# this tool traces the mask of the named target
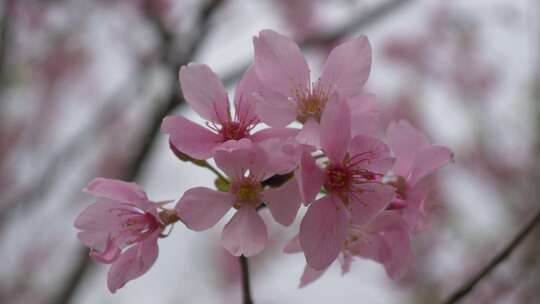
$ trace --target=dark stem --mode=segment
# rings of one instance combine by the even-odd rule
[[[240,263],[241,272],[242,286],[242,294],[243,304],[252,304],[254,303],[252,299],[249,272],[248,259],[244,256],[243,255],[239,257]]]
[[[516,235],[498,254],[493,257],[489,263],[484,266],[481,270],[464,284],[452,293],[442,304],[453,304],[458,302],[470,293],[476,285],[508,257],[514,250],[536,226],[540,221],[540,210],[538,210],[536,214]]]

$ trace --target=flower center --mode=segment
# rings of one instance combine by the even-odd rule
[[[326,179],[324,185],[326,189],[330,192],[335,193],[340,193],[349,192],[353,177],[350,171],[346,168],[339,166],[334,165],[330,164],[326,169]]]
[[[238,122],[237,122],[230,121],[225,123],[219,131],[223,137],[225,141],[228,140],[239,140],[248,136],[249,132],[247,126],[242,125]]]
[[[230,191],[236,196],[236,200],[232,207],[237,209],[242,207],[248,205],[254,208],[258,207],[261,203],[260,193],[262,189],[260,182],[257,182],[247,179],[238,183],[232,183]]]
[[[294,90],[294,96],[297,101],[297,120],[303,123],[309,118],[313,118],[319,122],[322,114],[324,110],[325,106],[329,99],[328,91],[318,82],[312,84],[311,87],[307,88],[303,90]]]

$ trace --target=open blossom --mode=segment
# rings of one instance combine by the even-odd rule
[[[167,116],[162,123],[162,132],[170,134],[170,144],[179,151],[186,154],[195,159],[207,159],[213,156],[213,152],[221,145],[230,140],[237,141],[246,138],[254,141],[258,141],[275,136],[287,136],[294,134],[295,130],[284,128],[276,128],[267,129],[251,134],[252,129],[260,122],[254,111],[253,93],[259,91],[260,84],[252,68],[248,69],[237,86],[234,101],[235,112],[233,118],[227,94],[217,75],[207,65],[190,63],[186,66],[182,66],[179,73],[180,84],[185,99],[197,114],[206,120],[207,129],[181,116]]]
[[[77,218],[74,224],[77,229],[81,230],[77,235],[80,241],[91,249],[90,256],[96,261],[107,264],[112,264],[108,274],[108,288],[113,293],[128,282],[146,273],[156,260],[158,255],[157,241],[164,224],[159,215],[155,203],[149,200],[143,189],[135,184],[116,180],[101,178],[96,178],[86,187],[84,191],[100,199],[86,208]]]
[[[370,259],[383,265],[388,275],[393,279],[399,279],[404,275],[410,264],[412,255],[410,245],[410,239],[407,224],[400,215],[393,211],[384,211],[368,222],[362,225],[356,225],[349,223],[346,230],[346,237],[341,246],[338,258],[343,274],[347,273],[350,269],[351,263],[355,257]],[[328,267],[318,270],[313,269],[307,264],[301,278],[300,287],[303,287],[319,278],[324,274]],[[287,245],[284,249],[284,253],[294,253],[303,251],[297,235]]]
[[[348,101],[351,114],[353,117],[351,125],[354,134],[369,134],[377,129],[377,121],[374,96],[363,92],[363,87],[369,76],[371,65],[371,49],[367,38],[363,36],[350,40],[338,46],[331,51],[323,67],[321,77],[315,81],[311,81],[309,67],[298,45],[288,38],[270,30],[262,30],[258,37],[254,37],[255,59],[254,67],[257,75],[264,87],[260,94],[256,107],[256,112],[262,121],[273,127],[283,127],[296,120],[304,124],[303,128],[299,136],[299,140],[316,146],[319,135],[319,123],[327,104],[331,104],[335,98],[337,92]]]
[[[432,145],[424,134],[415,128],[405,120],[401,120],[398,122],[394,122],[389,125],[387,133],[390,145],[396,158],[395,164],[393,168],[393,172],[396,176],[394,183],[397,187],[396,196],[390,208],[398,209],[403,215],[408,222],[412,231],[417,231],[422,229],[426,221],[425,217],[424,204],[428,189],[426,184],[422,183],[422,179],[453,160],[453,153],[447,148],[442,146]]]
[[[394,196],[394,187],[382,183],[381,178],[393,165],[394,159],[389,156],[389,149],[383,142],[375,138],[362,135],[357,135],[351,139],[350,126],[351,119],[347,104],[340,99],[336,99],[333,103],[329,104],[321,119],[321,144],[323,152],[328,159],[323,168],[319,167],[314,158],[306,152],[303,153],[299,168],[296,172],[302,199],[307,204],[313,202],[323,186],[326,194],[311,204],[300,225],[299,240],[305,254],[308,265],[316,270],[322,270],[332,263],[338,255],[347,236],[347,223],[362,225],[370,221],[379,213],[384,210]]]
[[[257,212],[257,208],[264,203],[269,208],[274,220],[283,225],[290,225],[294,220],[300,204],[300,197],[297,184],[294,178],[277,188],[264,188],[262,182],[276,174],[282,174],[290,172],[297,166],[299,148],[297,144],[279,144],[278,139],[271,139],[255,144],[246,139],[242,139],[236,144],[227,144],[215,152],[215,161],[218,167],[225,172],[230,183],[228,193],[202,187],[193,188],[186,191],[176,206],[178,216],[187,227],[196,231],[206,230],[213,226],[232,208],[236,209],[236,213],[224,227],[221,237],[222,245],[232,254],[236,256],[253,256],[264,249],[267,239],[267,231],[266,226],[261,217]]]

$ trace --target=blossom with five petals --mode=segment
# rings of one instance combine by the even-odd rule
[[[143,189],[135,184],[116,180],[101,178],[96,178],[86,187],[84,191],[100,199],[86,208],[77,218],[74,223],[75,227],[82,230],[76,235],[82,243],[91,248],[90,256],[96,261],[107,264],[112,264],[108,274],[108,289],[113,292],[122,287],[129,281],[139,277],[148,271],[157,259],[158,253],[157,241],[164,224],[160,218],[155,203],[149,200]]]
[[[254,110],[254,93],[260,91],[261,86],[252,67],[248,69],[237,86],[234,101],[235,112],[233,118],[227,94],[217,75],[207,65],[191,63],[180,68],[179,75],[180,83],[184,97],[188,103],[199,116],[206,120],[207,129],[181,116],[175,115],[166,117],[163,121],[161,128],[163,132],[170,135],[170,144],[179,151],[186,154],[195,159],[207,159],[213,156],[213,152],[226,142],[232,140],[236,141],[246,138],[256,142],[273,137],[287,137],[298,132],[294,129],[282,128],[269,128],[250,134],[254,127],[259,124],[259,120]]]
[[[203,187],[192,188],[185,192],[176,207],[178,216],[187,227],[196,231],[206,230],[212,227],[232,208],[237,210],[231,220],[225,225],[221,237],[222,245],[232,254],[236,256],[243,255],[249,257],[257,254],[264,249],[267,239],[267,230],[265,224],[256,209],[264,203],[270,210],[273,217],[278,223],[287,226],[293,222],[300,205],[300,197],[296,181],[292,178],[283,185],[277,188],[264,188],[262,182],[276,174],[284,174],[290,172],[296,167],[300,148],[296,143],[281,144],[279,139],[271,139],[255,144],[245,138],[234,144],[226,144],[216,151],[214,156],[217,166],[224,171],[230,182],[228,192],[223,192]]]
[[[356,225],[361,225],[368,222],[378,214],[385,209],[394,195],[394,187],[382,183],[381,178],[393,165],[394,159],[389,156],[389,149],[383,142],[375,138],[362,135],[355,135],[351,140],[350,125],[350,117],[347,104],[340,99],[336,99],[333,103],[329,104],[321,119],[321,142],[322,150],[329,160],[325,164],[324,168],[320,168],[313,157],[304,151],[296,176],[304,203],[309,204],[314,201],[322,186],[327,194],[317,200],[310,206],[301,223],[299,237],[308,265],[317,270],[321,270],[331,264],[338,255],[346,238],[346,228],[349,220]]]
[[[396,158],[395,164],[393,168],[393,172],[397,178],[392,182],[397,186],[396,196],[389,208],[399,211],[407,221],[412,232],[416,232],[423,229],[427,221],[424,206],[428,191],[427,183],[422,182],[422,179],[453,160],[453,153],[446,147],[431,144],[425,135],[405,120],[401,120],[398,122],[394,122],[389,125],[387,132],[389,143]]]
[[[302,142],[317,146],[317,140],[320,130],[319,123],[327,104],[333,103],[336,91],[347,100],[353,119],[351,125],[353,134],[370,134],[377,130],[377,113],[373,95],[364,93],[363,87],[369,76],[371,65],[371,48],[368,40],[365,35],[348,41],[333,49],[326,60],[320,77],[317,81],[311,82],[309,67],[298,45],[292,40],[272,30],[263,30],[253,39],[255,51],[255,59],[254,68],[257,75],[264,87],[256,105],[256,112],[262,121],[273,127],[283,127],[296,120],[301,121],[304,125],[299,137]]]
[[[355,225],[349,223],[347,227],[346,238],[342,245],[338,258],[342,270],[342,274],[349,272],[353,258],[357,257],[369,259],[379,263],[383,265],[387,273],[391,278],[396,280],[402,278],[410,264],[412,255],[410,244],[410,238],[407,224],[400,215],[393,211],[384,211],[370,221],[362,225]],[[304,287],[321,277],[326,271],[328,267],[318,270],[313,269],[307,264],[301,278],[300,287]],[[284,253],[294,253],[302,251],[298,236],[296,236],[288,243],[284,249]]]

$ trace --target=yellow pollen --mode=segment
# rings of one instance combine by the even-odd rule
[[[237,192],[237,197],[242,201],[252,201],[256,199],[257,199],[258,193],[259,191],[250,185],[245,185],[240,187],[240,188]]]

